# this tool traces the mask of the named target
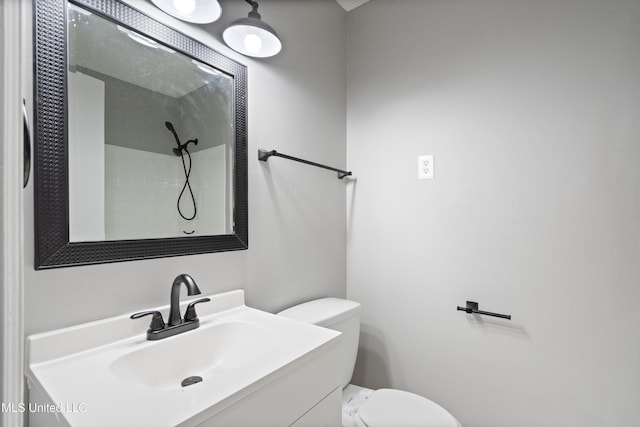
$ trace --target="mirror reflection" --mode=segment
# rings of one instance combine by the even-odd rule
[[[69,242],[82,242],[233,234],[234,94],[233,78],[207,65],[155,41],[131,29],[108,20],[76,5],[69,4],[67,17],[68,31],[68,84]]]

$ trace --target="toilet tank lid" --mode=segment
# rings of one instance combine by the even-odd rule
[[[293,319],[321,326],[327,326],[344,320],[351,317],[359,315],[360,311],[360,304],[353,301],[337,298],[322,298],[297,305],[280,312],[277,314]]]

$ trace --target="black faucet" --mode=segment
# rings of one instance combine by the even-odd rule
[[[172,285],[171,292],[171,298],[170,313],[167,325],[165,323],[160,312],[156,311],[148,311],[136,313],[131,315],[131,319],[136,319],[148,315],[152,315],[152,320],[149,328],[147,331],[147,340],[157,340],[182,333],[199,327],[199,320],[195,311],[195,305],[202,302],[208,302],[211,298],[202,298],[192,302],[188,306],[185,312],[184,321],[182,318],[179,310],[180,302],[179,298],[181,285],[184,283],[187,288],[187,292],[189,296],[201,294],[201,292],[192,277],[186,274],[181,274],[176,277]]]
[[[190,296],[201,294],[201,292],[192,277],[186,274],[179,274],[174,280],[171,289],[170,309],[169,322],[169,326],[176,326],[181,324],[182,320],[179,309],[180,301],[179,299],[181,286],[184,283],[187,288],[187,294]]]

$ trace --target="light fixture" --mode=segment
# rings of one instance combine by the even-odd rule
[[[170,15],[181,20],[198,24],[210,23],[216,21],[221,16],[221,7],[217,0],[151,0],[155,6]]]
[[[247,18],[242,18],[232,22],[229,26],[223,33],[223,38],[225,42],[229,47],[243,55],[262,58],[274,56],[280,52],[282,44],[275,30],[269,25],[261,20],[261,16],[258,12],[258,2],[250,0],[244,0],[252,6]]]

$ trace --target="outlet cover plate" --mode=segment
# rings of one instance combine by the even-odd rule
[[[434,179],[434,157],[431,153],[430,155],[424,155],[418,156],[418,180],[425,179]]]

